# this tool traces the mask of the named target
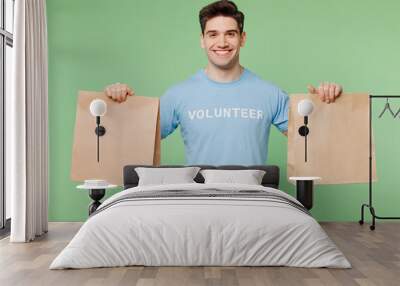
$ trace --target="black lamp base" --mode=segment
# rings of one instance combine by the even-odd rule
[[[298,130],[299,134],[304,137],[305,135],[306,137],[309,133],[309,128],[306,126],[305,125],[301,126]]]
[[[103,136],[106,132],[106,131],[105,127],[104,127],[100,125],[101,126],[96,127],[95,130],[95,134],[99,136]]]

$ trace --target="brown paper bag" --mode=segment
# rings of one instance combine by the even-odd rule
[[[132,96],[128,98],[126,102],[120,104],[111,100],[102,92],[80,91],[78,95],[71,169],[71,179],[75,181],[83,181],[86,179],[103,179],[113,184],[123,185],[123,166],[130,164],[138,164],[159,165],[160,161],[160,143],[159,108],[159,99],[139,96]],[[107,112],[101,119],[101,125],[105,127],[106,131],[105,135],[100,137],[100,153],[99,162],[97,162],[97,135],[95,134],[96,122],[95,118],[90,112],[89,107],[92,100],[98,98],[104,100],[107,105]]]
[[[316,184],[332,184],[365,183],[369,181],[369,94],[348,93],[342,95],[330,104],[321,101],[318,95],[306,94],[295,94],[290,97],[289,125],[288,130],[288,157],[287,170],[288,178],[292,176],[317,176],[323,178]],[[304,124],[304,118],[298,114],[297,106],[299,101],[308,98],[314,103],[314,110],[309,116],[308,125],[310,132],[307,137],[308,153],[305,163],[305,142],[304,137],[299,135],[298,129]],[[375,149],[373,145],[372,152],[372,180],[376,181]]]

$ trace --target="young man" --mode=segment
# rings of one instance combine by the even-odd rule
[[[180,125],[184,143],[187,164],[208,164],[212,165],[233,164],[249,165],[256,164],[265,164],[268,157],[268,142],[271,123],[275,125],[283,134],[287,135],[289,96],[277,86],[263,80],[249,70],[242,67],[239,62],[239,54],[246,41],[246,34],[243,30],[244,20],[244,15],[232,1],[217,1],[203,8],[199,15],[201,30],[200,42],[208,57],[208,65],[187,80],[170,88],[160,99],[161,138],[164,138],[170,134]],[[342,87],[333,83],[323,83],[317,89],[309,85],[309,92],[318,94],[323,102],[332,103],[341,93]],[[125,84],[116,83],[105,88],[105,94],[117,102],[122,102],[135,93]]]

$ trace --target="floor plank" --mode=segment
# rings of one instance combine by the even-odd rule
[[[383,286],[400,285],[400,223],[392,222],[383,222],[378,224],[376,231],[370,231],[367,225],[360,226],[356,223],[325,223],[321,224],[330,237],[344,253],[352,264],[353,269],[315,269],[280,267],[145,267],[141,266],[76,270],[64,270],[50,271],[48,267],[57,254],[64,248],[81,226],[81,223],[49,223],[49,233],[31,243],[10,243],[8,238],[0,240],[0,285],[7,286],[28,285],[32,286],[39,285],[64,285],[68,286],[79,285],[89,286],[97,285],[176,286],[186,285],[201,286],[215,286],[219,285],[236,286],[294,285],[315,286],[323,285],[370,286]]]

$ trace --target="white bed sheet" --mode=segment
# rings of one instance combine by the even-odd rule
[[[158,266],[279,266],[350,268],[350,263],[332,241],[314,218],[289,205],[260,199],[214,198],[195,198],[175,199],[154,199],[122,202],[105,209],[87,220],[72,240],[51,264],[49,269],[105,267],[135,265]],[[176,185],[145,186],[128,189],[109,198],[101,205],[100,209],[116,199],[132,192],[172,190],[201,190],[205,188],[217,188],[221,190],[262,190],[276,193],[295,201],[293,197],[279,190],[262,186],[231,184],[180,184]]]

